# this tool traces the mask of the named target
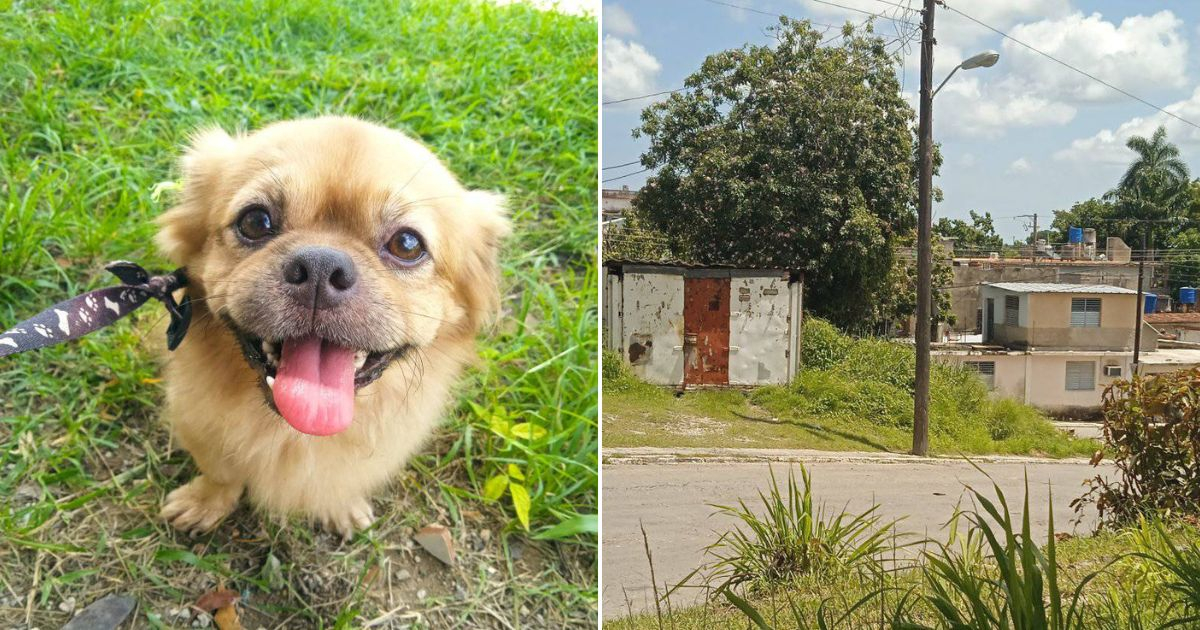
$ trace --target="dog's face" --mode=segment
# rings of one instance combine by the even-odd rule
[[[481,322],[497,307],[497,246],[508,227],[497,195],[464,189],[428,150],[397,132],[345,117],[282,122],[236,140],[218,129],[198,135],[184,161],[183,202],[162,216],[158,243],[174,261],[187,267],[191,295],[234,332],[247,363],[258,373],[264,397],[290,425],[306,434],[329,435],[345,429],[352,421],[356,391],[377,379],[393,361],[448,339],[472,338]]]

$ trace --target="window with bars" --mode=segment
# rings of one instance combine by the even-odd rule
[[[985,384],[990,391],[995,388],[995,361],[968,361],[964,363],[964,367],[977,373],[979,377]]]
[[[1019,321],[1019,310],[1020,300],[1018,296],[1005,296],[1005,305],[1004,324],[1007,326],[1017,326]]]
[[[1096,362],[1086,362],[1068,361],[1066,364],[1066,391],[1089,391],[1095,389],[1095,380]]]
[[[1071,312],[1070,327],[1100,327],[1101,298],[1072,298],[1071,305]]]

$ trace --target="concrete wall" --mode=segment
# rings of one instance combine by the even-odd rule
[[[729,381],[731,385],[782,384],[789,382],[791,374],[789,363],[794,357],[789,344],[792,321],[799,321],[799,312],[791,313],[792,299],[786,275],[771,277],[731,277]]]
[[[994,395],[1022,401],[1048,412],[1059,415],[1078,416],[1092,415],[1100,410],[1103,391],[1111,383],[1129,375],[1132,353],[1112,352],[1003,353],[993,354],[950,352],[936,352],[933,359],[947,364],[961,365],[969,361],[991,361],[995,362]],[[1095,389],[1072,392],[1066,389],[1067,361],[1095,362]],[[1117,365],[1122,367],[1122,377],[1104,377],[1104,365]]]

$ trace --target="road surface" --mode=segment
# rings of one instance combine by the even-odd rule
[[[944,540],[943,526],[964,494],[964,483],[991,492],[987,479],[964,460],[923,458],[891,454],[739,449],[664,449],[636,448],[604,450],[602,519],[603,615],[607,619],[652,609],[649,569],[639,524],[644,526],[653,557],[656,583],[674,585],[704,561],[703,549],[731,526],[731,519],[714,516],[710,504],[733,504],[739,497],[755,508],[759,503],[757,492],[769,485],[769,466],[774,466],[777,478],[785,478],[790,462],[803,461],[812,475],[814,501],[827,503],[830,508],[861,512],[877,502],[885,520],[904,517],[900,530]],[[1020,511],[1025,476],[1028,472],[1033,526],[1039,537],[1047,536],[1049,491],[1053,489],[1055,528],[1059,532],[1087,533],[1094,527],[1094,512],[1077,526],[1069,502],[1081,493],[1081,483],[1099,472],[1083,460],[988,457],[975,460],[1001,487],[1014,511]],[[678,589],[670,600],[675,607],[696,603],[702,595],[698,589]]]

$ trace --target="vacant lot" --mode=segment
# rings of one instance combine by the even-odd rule
[[[594,626],[596,609],[597,411],[595,340],[596,21],[516,6],[419,0],[396,3],[267,0],[232,3],[171,1],[154,3],[22,2],[0,12],[0,302],[0,325],[16,322],[69,295],[115,282],[100,270],[107,260],[130,259],[163,270],[152,248],[153,220],[170,202],[150,195],[156,183],[176,178],[174,162],[189,133],[204,124],[253,129],[278,119],[324,113],[354,114],[404,130],[428,143],[469,186],[506,192],[517,228],[505,251],[505,317],[481,342],[483,359],[465,382],[443,432],[375,505],[378,523],[346,544],[300,523],[272,523],[243,508],[211,534],[193,538],[174,532],[156,519],[164,494],[195,474],[157,420],[161,392],[146,338],[162,311],[153,307],[82,341],[0,361],[0,496],[0,592],[0,626],[59,627],[78,609],[111,592],[136,597],[135,626],[184,626],[198,619],[190,604],[219,586],[239,591],[245,627],[488,626]],[[451,527],[460,557],[448,568],[412,544],[413,530],[434,521]],[[527,532],[507,495],[494,502],[482,498],[486,479],[516,469],[531,497]],[[524,421],[544,429],[532,443],[502,429]]]

